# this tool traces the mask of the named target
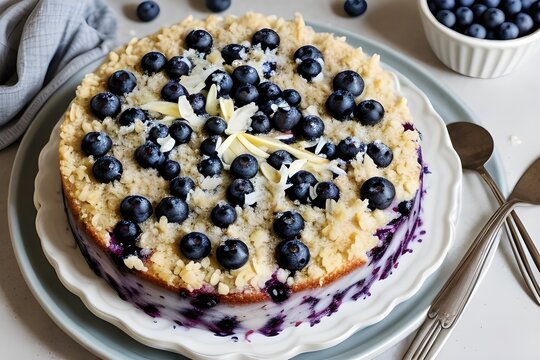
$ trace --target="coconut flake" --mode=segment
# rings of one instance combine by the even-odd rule
[[[248,205],[252,205],[254,204],[261,199],[261,193],[257,191],[252,192],[247,194],[245,194],[245,204]]]
[[[311,82],[315,83],[318,82],[322,81],[324,78],[324,76],[323,72],[320,72],[319,74],[311,79]]]
[[[218,114],[219,112],[219,105],[217,97],[217,88],[215,84],[212,84],[209,90],[207,95],[205,109],[208,114],[214,116]]]
[[[258,111],[258,107],[254,103],[250,103],[232,112],[230,119],[228,122],[227,129],[225,130],[226,134],[231,134],[235,132],[244,132],[248,129],[251,124],[251,117]],[[235,105],[232,105],[233,110]],[[225,110],[230,112],[230,109]]]
[[[317,197],[316,188],[318,184],[318,183],[314,186],[310,186],[309,189],[309,196],[311,200],[313,200]]]
[[[226,138],[226,139],[217,149],[218,156],[222,156],[225,151],[228,150],[233,141],[235,141],[236,138],[238,134],[233,134]]]
[[[169,135],[167,137],[163,138],[157,138],[156,140],[159,145],[161,145],[160,150],[163,154],[164,153],[171,151],[174,147],[176,143],[174,139]]]
[[[288,175],[290,177],[294,175],[296,173],[301,170],[303,166],[307,163],[307,160],[305,159],[294,160],[289,166],[289,170]]]
[[[266,162],[262,162],[260,165],[260,169],[263,176],[271,182],[274,183],[279,183],[280,179],[280,175],[279,171],[278,171]]]
[[[143,110],[151,111],[160,113],[164,115],[172,116],[176,118],[180,117],[180,113],[179,110],[178,105],[173,102],[161,101],[152,101],[139,107]]]
[[[265,159],[269,157],[270,155],[264,151],[260,149],[255,145],[251,143],[241,134],[239,134],[237,138],[246,148],[251,154],[257,157],[263,158]]]
[[[219,107],[221,111],[222,117],[228,122],[231,120],[234,114],[234,104],[233,100],[229,98],[230,99],[219,98]],[[228,127],[229,129],[229,124]]]
[[[218,66],[206,64],[204,65],[208,67],[204,68],[202,64],[194,67],[190,75],[185,75],[180,78],[180,84],[184,86],[188,92],[188,93],[193,94],[198,93],[206,87],[205,81],[214,71],[218,70]],[[197,62],[195,59],[193,61]]]
[[[204,125],[205,121],[203,118],[196,115],[189,101],[186,96],[180,96],[178,100],[178,109],[181,117],[187,120],[191,125],[197,129],[200,128]]]
[[[314,152],[315,154],[319,155],[323,148],[326,143],[326,141],[324,137],[320,137]]]

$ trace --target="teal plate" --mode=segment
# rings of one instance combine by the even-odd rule
[[[185,358],[180,355],[142,345],[114,326],[92,314],[84,305],[79,298],[64,288],[42,251],[34,225],[36,213],[33,201],[34,180],[37,173],[38,156],[44,145],[48,142],[51,131],[75,95],[75,90],[85,74],[94,70],[99,64],[94,62],[75,75],[58,91],[54,94],[38,114],[22,140],[15,159],[10,182],[8,202],[8,219],[13,247],[22,273],[29,287],[41,305],[57,325],[83,346],[102,358],[125,359],[174,359]],[[385,319],[374,325],[363,329],[338,345],[325,350],[299,355],[294,359],[334,359],[358,359],[374,356],[404,338],[419,322],[444,281],[436,271],[424,284],[418,293],[410,299],[396,307]],[[398,71],[412,82],[427,95],[434,108],[447,123],[466,120],[475,121],[475,116],[458,98],[416,65],[396,52],[350,32],[333,30],[325,26],[313,25],[315,30],[321,32],[332,32],[338,36],[346,36],[348,43],[356,47],[362,47],[365,52],[380,54],[385,64]],[[488,165],[488,169],[500,185],[505,188],[499,159],[496,155]]]

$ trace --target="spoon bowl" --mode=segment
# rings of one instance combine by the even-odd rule
[[[462,163],[462,167],[466,169],[475,170],[484,166],[485,163],[491,158],[494,148],[494,142],[492,137],[488,131],[482,127],[473,123],[465,122],[458,122],[447,125],[447,127],[453,146],[457,153]]]

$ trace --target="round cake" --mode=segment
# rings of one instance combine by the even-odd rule
[[[370,56],[331,34],[314,32],[299,15],[293,21],[251,13],[238,17],[209,17],[203,20],[190,18],[110,53],[104,64],[83,79],[61,127],[60,169],[67,214],[78,244],[89,265],[125,299],[152,316],[164,317],[184,326],[209,329],[220,335],[254,331],[274,336],[285,327],[307,322],[314,324],[337,309],[343,301],[365,297],[374,281],[387,277],[416,234],[420,222],[423,171],[419,138],[404,98],[400,96],[394,75],[380,67],[378,55]]]

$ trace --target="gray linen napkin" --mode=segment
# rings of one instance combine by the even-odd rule
[[[116,44],[116,20],[105,0],[0,0],[0,150],[17,140],[24,132],[47,99],[75,73],[81,68],[105,55]]]

